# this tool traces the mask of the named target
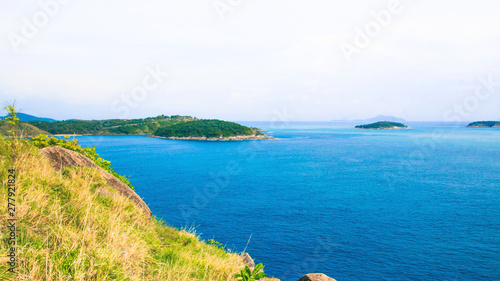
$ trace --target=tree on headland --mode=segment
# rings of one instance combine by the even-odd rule
[[[18,117],[17,118],[17,113],[18,113],[15,108],[15,100],[12,104],[4,106],[3,109],[7,111],[8,113],[8,115],[5,119],[6,122],[11,126],[11,130],[7,131],[12,135],[13,140],[17,139],[16,138],[16,134],[15,131],[17,123],[20,121]]]

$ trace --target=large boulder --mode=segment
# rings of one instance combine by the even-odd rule
[[[60,170],[66,167],[87,167],[97,169],[105,180],[106,180],[110,187],[117,191],[120,195],[130,199],[136,205],[148,216],[150,217],[152,213],[146,203],[127,185],[100,167],[84,155],[58,146],[52,146],[40,149],[40,153],[48,160],[53,168]],[[97,192],[101,194],[112,194],[111,192],[100,189]]]
[[[320,273],[311,273],[309,274],[308,274],[299,279],[298,281],[337,281],[334,279],[329,277],[324,274]]]

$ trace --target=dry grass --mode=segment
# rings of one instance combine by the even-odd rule
[[[0,205],[7,206],[6,170],[13,164],[17,170],[17,193],[16,198],[18,225],[18,266],[16,275],[7,272],[8,267],[6,257],[9,249],[5,239],[8,234],[6,219],[7,213],[3,206],[1,214],[0,280],[210,280],[234,280],[234,274],[244,266],[240,257],[204,243],[194,234],[172,228],[157,220],[146,218],[135,205],[123,197],[99,195],[94,192],[97,188],[109,188],[97,171],[87,168],[77,168],[65,169],[60,172],[54,171],[38,152],[36,148],[26,145],[21,153],[12,162],[0,146],[0,164],[3,187],[0,198]]]

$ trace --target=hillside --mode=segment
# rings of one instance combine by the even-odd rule
[[[362,129],[403,129],[408,128],[407,126],[401,123],[394,122],[382,121],[383,122],[378,122],[370,124],[364,125],[359,125],[355,126],[355,128]]]
[[[199,119],[188,116],[167,116],[161,115],[160,116],[141,119],[84,120],[73,120],[52,122],[38,121],[30,122],[31,125],[55,135],[67,135],[71,134],[82,135],[148,135],[166,138],[177,138],[225,140],[262,139],[269,138],[258,129],[248,127],[232,122],[217,120],[207,120]]]
[[[191,121],[196,119],[189,116],[166,116],[160,115],[160,116],[141,119],[120,119],[98,120],[72,120],[52,122],[42,121],[34,121],[29,123],[52,134],[66,134],[89,135],[123,135],[146,134],[153,134],[158,128],[183,122]]]
[[[133,201],[118,195],[98,169],[85,167],[75,167],[56,170],[32,143],[18,143],[18,156],[13,156],[14,152],[7,141],[0,137],[0,175],[4,186],[7,186],[9,169],[16,168],[15,193],[2,192],[0,202],[1,206],[8,206],[8,196],[14,198],[17,221],[17,274],[8,272],[7,256],[10,248],[7,238],[10,233],[6,223],[1,224],[0,250],[1,254],[0,280],[235,280],[235,274],[245,266],[241,256],[227,252],[216,244],[210,245],[200,240],[196,234],[178,230],[168,226],[163,222],[145,215]],[[10,215],[5,208],[0,214],[1,221],[6,222]]]
[[[39,117],[23,113],[17,113],[17,117],[18,117],[20,121],[24,122],[35,121],[56,121],[56,120],[49,118]],[[2,116],[4,117],[0,117],[0,120],[4,120],[4,119],[9,116]]]
[[[477,122],[473,122],[467,125],[467,127],[474,127],[483,128],[500,127],[500,121],[479,121]]]
[[[16,135],[20,136],[29,137],[35,136],[41,134],[51,135],[51,134],[32,125],[28,123],[20,122],[17,129],[16,130]],[[8,125],[6,121],[0,119],[0,135],[5,136],[10,136],[10,133],[8,132],[11,128],[9,124]]]
[[[263,135],[259,130],[240,125],[236,123],[218,120],[196,120],[189,122],[176,124],[158,129],[154,134],[154,136],[169,138],[181,138],[185,137],[196,138],[204,138],[211,139],[226,138],[240,136],[254,136]]]

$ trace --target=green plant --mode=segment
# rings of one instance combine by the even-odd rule
[[[259,280],[267,276],[266,275],[263,271],[260,270],[263,270],[264,266],[261,262],[255,266],[255,267],[253,271],[247,266],[243,269],[241,270],[239,274],[235,276],[238,277],[240,281],[254,281]]]
[[[17,112],[15,108],[15,103],[11,103],[13,104],[5,106],[2,108],[8,112],[8,117],[6,118],[5,119],[8,124],[11,125],[11,130],[7,131],[10,133],[11,133],[13,139],[15,140],[16,138],[15,130],[16,126],[16,124],[20,121],[18,117],[17,119]]]
[[[217,248],[224,250],[224,245],[221,243],[213,239],[209,239],[208,241],[210,245],[211,245]]]
[[[68,136],[64,139],[60,139],[55,137],[50,137],[42,134],[35,137],[31,138],[31,142],[38,148],[42,148],[56,145],[77,152],[86,156],[100,167],[111,174],[116,177],[121,181],[126,184],[133,190],[135,190],[133,186],[128,179],[114,171],[111,166],[111,162],[104,159],[96,152],[96,148],[94,146],[90,148],[83,148],[79,145],[78,141],[75,137],[70,141]]]

